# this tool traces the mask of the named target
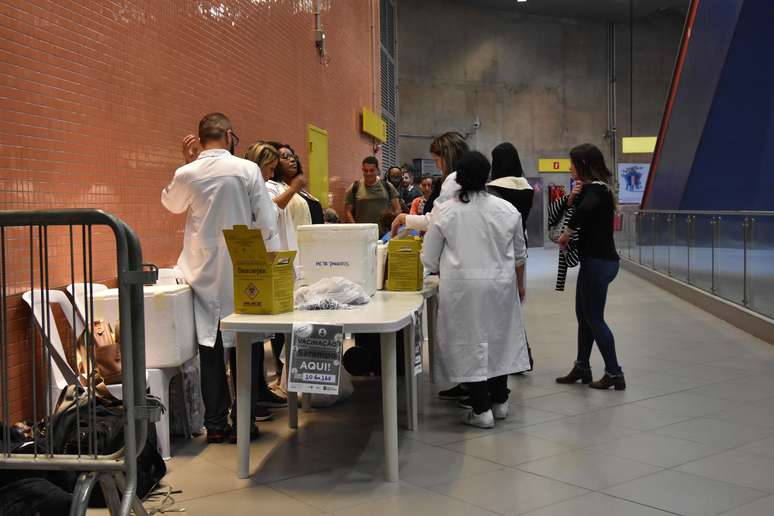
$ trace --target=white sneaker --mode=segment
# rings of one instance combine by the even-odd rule
[[[494,428],[495,424],[494,417],[491,409],[480,414],[476,414],[473,409],[471,409],[463,414],[462,421],[463,424],[485,429]]]
[[[493,416],[495,420],[503,420],[507,418],[509,413],[509,405],[508,401],[500,404],[496,403],[492,403],[492,410]]]

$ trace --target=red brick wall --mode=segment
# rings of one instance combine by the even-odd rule
[[[344,190],[359,173],[361,159],[371,153],[372,141],[360,135],[358,113],[364,105],[378,111],[378,65],[371,30],[373,18],[378,42],[378,2],[372,7],[371,0],[322,0],[322,16],[330,62],[322,65],[314,47],[314,0],[182,0],[118,2],[90,1],[0,0],[0,110],[0,209],[91,207],[108,210],[128,222],[140,235],[145,259],[164,267],[174,263],[182,245],[184,216],[170,216],[160,204],[160,192],[181,163],[180,141],[185,134],[194,133],[200,116],[209,111],[222,111],[230,117],[241,140],[239,154],[256,138],[290,142],[307,165],[306,125],[310,123],[329,131],[330,183],[335,208],[341,209]],[[13,419],[29,415],[20,391],[30,364],[24,350],[30,330],[24,331],[29,315],[14,297],[7,307],[12,325],[8,334],[13,365],[11,410]],[[18,293],[29,288],[29,266],[17,252],[27,244],[9,242],[8,293]],[[67,240],[61,237],[53,253],[51,286],[69,284]],[[116,274],[109,240],[95,257],[95,278],[108,279]]]

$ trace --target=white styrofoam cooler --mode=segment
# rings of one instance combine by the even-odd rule
[[[297,236],[302,278],[304,284],[310,285],[321,279],[336,276],[344,277],[362,286],[369,296],[376,292],[376,250],[379,237],[377,224],[321,224],[300,226],[297,229]]]
[[[197,346],[194,319],[193,292],[188,285],[166,284],[158,284],[144,287],[146,368],[158,368],[177,367],[194,357]],[[94,293],[94,319],[105,319],[114,327],[119,318],[118,307],[118,289],[111,289]]]

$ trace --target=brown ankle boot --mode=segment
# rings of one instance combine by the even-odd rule
[[[592,380],[592,374],[591,369],[582,369],[575,365],[572,370],[565,376],[556,378],[556,383],[563,384],[573,384],[580,380],[584,384],[589,384]]]
[[[589,387],[596,389],[606,390],[612,387],[616,390],[625,390],[626,386],[625,379],[623,375],[613,377],[605,373],[600,380],[589,383]]]

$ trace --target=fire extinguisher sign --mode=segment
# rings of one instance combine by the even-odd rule
[[[538,160],[538,171],[542,173],[570,173],[570,159],[548,158],[543,158]]]

